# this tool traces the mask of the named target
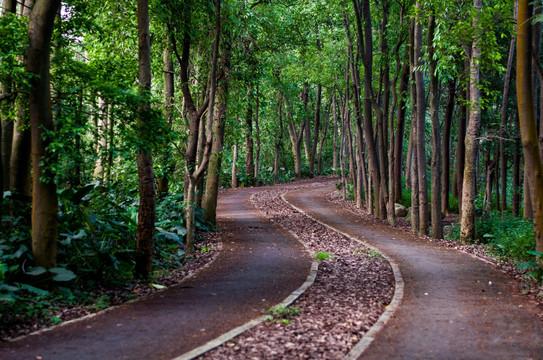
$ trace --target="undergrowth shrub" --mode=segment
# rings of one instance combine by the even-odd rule
[[[477,218],[475,224],[475,236],[478,243],[488,244],[493,251],[499,256],[503,256],[510,257],[518,261],[524,261],[533,259],[533,255],[528,252],[535,250],[535,240],[532,222],[526,219],[512,216],[511,214],[504,214],[503,218],[501,212],[488,212]],[[447,238],[456,241],[460,239],[460,224],[454,223],[448,230]]]

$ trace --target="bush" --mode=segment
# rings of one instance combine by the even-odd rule
[[[535,249],[535,240],[532,222],[526,219],[518,217],[514,217],[509,214],[504,214],[503,218],[501,212],[489,212],[476,219],[475,225],[476,235],[476,241],[480,243],[488,244],[497,255],[511,257],[518,261],[532,260],[533,256],[529,253]],[[456,223],[449,228],[447,239],[458,241],[460,238],[460,224]]]

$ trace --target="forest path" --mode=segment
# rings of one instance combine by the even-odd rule
[[[376,336],[375,340],[362,355],[360,359],[543,359],[543,323],[538,319],[535,305],[528,299],[518,294],[516,283],[508,276],[488,264],[460,251],[427,242],[410,233],[365,220],[342,207],[326,200],[325,195],[335,188],[332,180],[318,188],[288,192],[285,196],[286,200],[321,222],[372,245],[393,259],[400,269],[405,283],[404,294],[399,307],[385,326]]]
[[[286,231],[266,219],[250,202],[251,195],[266,188],[246,189],[223,191],[220,196],[218,210],[219,238],[224,243],[221,252],[212,264],[181,284],[138,301],[120,306],[96,316],[62,326],[9,343],[0,343],[0,359],[41,359],[45,360],[78,359],[169,359],[187,352],[261,315],[263,310],[282,301],[306,281],[312,260],[305,248]]]

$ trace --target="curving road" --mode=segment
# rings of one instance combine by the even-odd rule
[[[169,359],[187,352],[261,315],[263,310],[282,301],[304,283],[309,272],[312,260],[303,246],[288,233],[262,216],[249,201],[251,194],[266,188],[228,191],[221,193],[218,210],[218,221],[221,231],[220,238],[224,247],[215,262],[181,285],[168,289],[136,302],[120,306],[91,318],[65,325],[37,335],[33,335],[12,343],[0,343],[0,359],[41,359],[45,360],[76,359]]]
[[[351,212],[326,200],[324,196],[335,188],[331,181],[310,191],[298,190],[285,195],[286,200],[318,220],[354,237],[373,245],[393,259],[400,267],[405,283],[404,296],[398,309],[359,359],[543,359],[543,322],[538,320],[536,306],[525,297],[519,295],[515,282],[509,277],[488,264],[456,250],[428,243],[409,233],[363,220]]]

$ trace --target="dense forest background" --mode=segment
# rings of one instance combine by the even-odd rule
[[[113,1],[75,0],[3,0],[0,21],[0,84],[2,220],[0,246],[0,307],[17,307],[29,299],[52,296],[74,297],[90,284],[116,283],[134,277],[148,279],[155,270],[180,266],[195,251],[202,251],[196,230],[213,228],[219,188],[269,184],[333,173],[342,177],[338,187],[359,206],[394,225],[396,221],[395,203],[409,207],[412,230],[423,235],[489,244],[499,256],[512,257],[523,266],[538,269],[537,260],[543,252],[543,198],[542,157],[543,72],[541,68],[542,3],[538,2],[491,0],[416,0],[298,0],[129,0]],[[455,223],[444,228],[443,217],[456,214]]]

